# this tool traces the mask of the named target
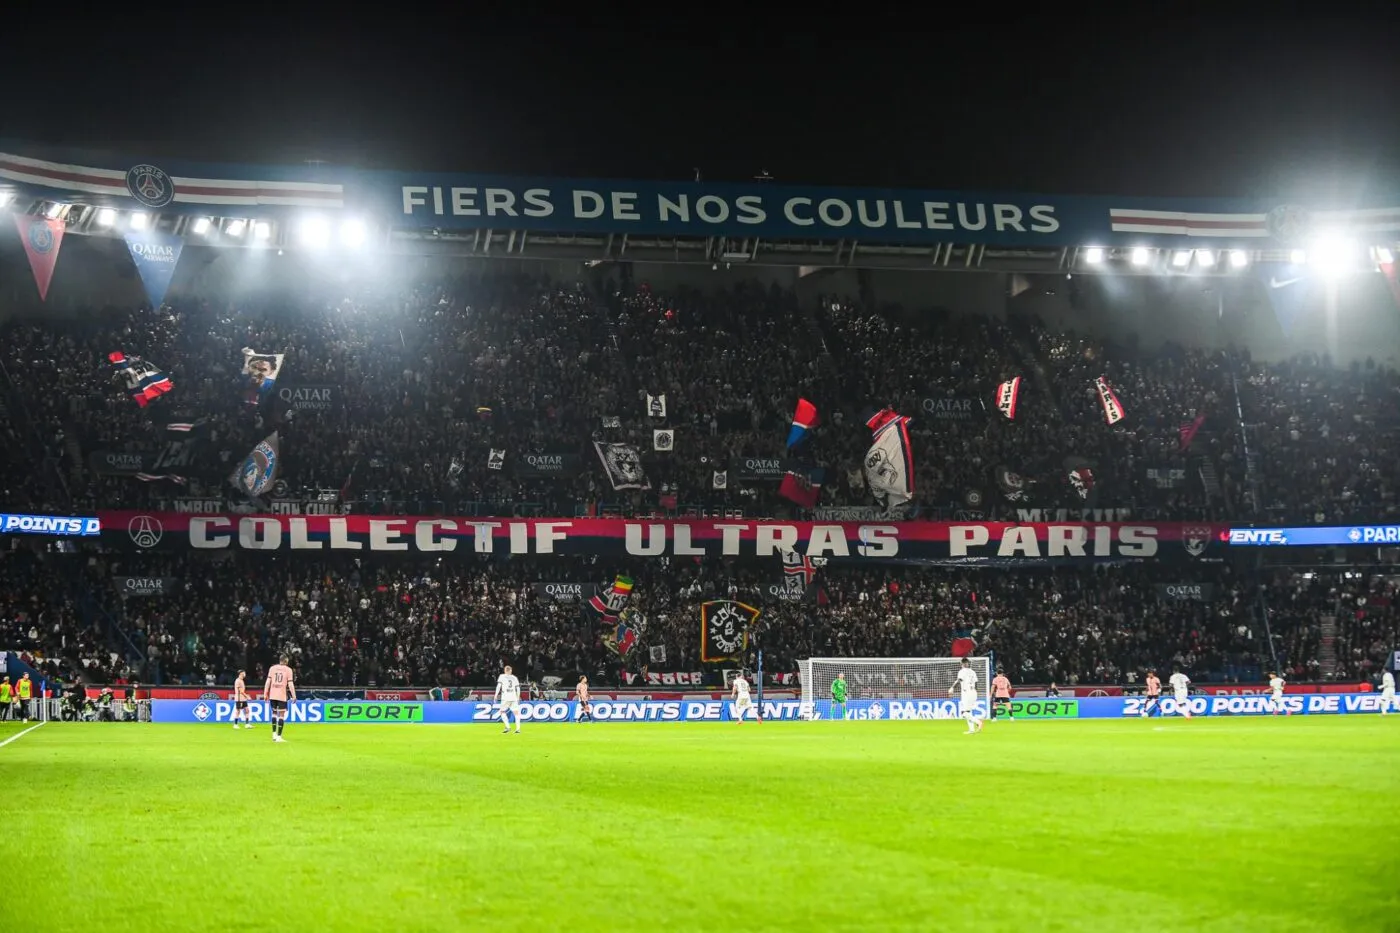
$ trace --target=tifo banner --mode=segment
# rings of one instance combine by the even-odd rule
[[[15,215],[15,220],[41,300],[46,298],[60,249],[65,229],[64,221],[24,215]]]
[[[183,238],[155,231],[132,231],[125,232],[124,238],[147,295],[153,307],[160,308],[173,278],[183,246]]]
[[[353,551],[523,555],[531,554],[624,555],[636,557],[750,557],[779,559],[787,551],[839,561],[897,561],[939,564],[1056,560],[1217,559],[1223,555],[1222,526],[1188,523],[1136,523],[885,522],[785,522],[741,519],[653,521],[600,518],[523,519],[409,516],[198,515],[166,512],[115,511],[99,513],[105,541],[113,545],[144,550],[159,547],[272,551]]]
[[[176,578],[165,577],[115,576],[113,580],[115,588],[120,595],[131,596],[150,596],[165,595],[173,593],[178,582]]]

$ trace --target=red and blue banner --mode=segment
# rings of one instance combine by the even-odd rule
[[[276,552],[422,553],[443,556],[599,555],[603,556],[782,559],[786,551],[839,562],[959,564],[1150,559],[1218,560],[1224,557],[1228,526],[1205,523],[963,522],[924,521],[800,522],[742,519],[684,520],[635,520],[612,518],[523,519],[438,516],[207,514],[125,511],[98,512],[104,542],[128,549],[238,550]]]

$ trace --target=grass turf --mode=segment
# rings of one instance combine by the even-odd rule
[[[490,726],[290,725],[285,745],[273,745],[266,725],[249,732],[215,725],[47,724],[0,749],[0,800],[4,800],[8,884],[0,908],[6,928],[201,931],[246,926],[292,930],[796,930],[1117,930],[1159,926],[1182,931],[1397,930],[1400,896],[1391,853],[1400,827],[1400,716],[989,724],[982,736],[964,737],[957,722],[526,725],[524,734],[504,736]],[[0,742],[20,730],[0,723]]]

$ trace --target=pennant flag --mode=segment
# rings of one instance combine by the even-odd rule
[[[728,485],[728,476],[727,471],[713,471],[712,478],[712,488],[716,490],[726,490]]]
[[[667,405],[665,393],[655,397],[649,394],[647,396],[647,415],[652,418],[663,419],[667,417]]]
[[[807,508],[815,507],[819,499],[824,478],[825,470],[820,468],[809,468],[799,467],[787,470],[779,486],[779,494],[800,506]]]
[[[627,606],[634,584],[632,579],[624,575],[618,575],[609,589],[597,591],[585,606],[604,624],[616,623]]]
[[[873,441],[864,459],[865,479],[875,499],[888,511],[911,500],[914,492],[914,472],[907,428],[910,419],[889,409],[883,409],[867,420],[867,426],[873,431]]]
[[[1022,378],[1021,376],[1017,376],[1000,384],[996,393],[995,403],[998,410],[1009,420],[1014,421]]]
[[[742,658],[747,648],[749,630],[761,614],[759,609],[733,600],[710,600],[701,604],[701,660],[705,663]]]
[[[251,392],[250,403],[255,404],[274,390],[276,381],[280,374],[285,354],[281,353],[263,354],[246,347],[242,350],[243,361],[241,373]]]
[[[175,236],[154,231],[129,231],[123,236],[152,306],[158,308],[162,305],[174,275],[183,246],[183,240]]]
[[[1326,284],[1323,277],[1313,274],[1306,264],[1261,262],[1253,265],[1254,273],[1259,277],[1277,321],[1284,336],[1290,338],[1301,320],[1310,310],[1322,307],[1326,298],[1325,291]]]
[[[122,382],[127,393],[139,407],[145,407],[151,402],[175,388],[169,375],[151,363],[135,356],[129,356],[121,351],[113,351],[107,356],[113,369],[113,378]]]
[[[663,429],[653,430],[653,450],[667,452],[672,451],[674,446],[674,435],[671,430]]]
[[[639,454],[635,447],[627,444],[594,441],[595,451],[615,491],[631,489],[650,489],[651,485],[644,471]]]
[[[810,432],[819,422],[818,412],[814,404],[803,398],[798,399],[786,445],[789,450],[806,440]]]
[[[1182,424],[1179,429],[1180,450],[1184,452],[1189,449],[1197,433],[1206,420],[1205,412],[1199,412],[1193,421]]]
[[[487,468],[490,470],[499,471],[503,469],[506,453],[505,449],[500,449],[490,448],[488,455]]]
[[[1124,419],[1125,413],[1116,395],[1104,376],[1100,376],[1094,381],[1104,413],[1106,423],[1111,426]]]
[[[1378,266],[1387,282],[1397,307],[1400,308],[1400,275],[1397,271],[1397,265],[1394,254],[1387,249],[1377,248]]]
[[[42,302],[46,297],[58,256],[65,229],[64,221],[26,215],[15,215],[15,220]]]
[[[280,445],[278,432],[274,432],[253,448],[236,471],[230,477],[232,484],[252,499],[260,496],[275,484],[280,468]]]
[[[1065,458],[1064,463],[1068,481],[1086,507],[1092,507],[1096,504],[1098,496],[1098,487],[1091,463],[1082,457],[1070,456]]]

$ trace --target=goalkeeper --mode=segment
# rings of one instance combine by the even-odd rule
[[[846,715],[847,685],[843,673],[838,673],[831,684],[831,700],[830,719],[844,719]]]

